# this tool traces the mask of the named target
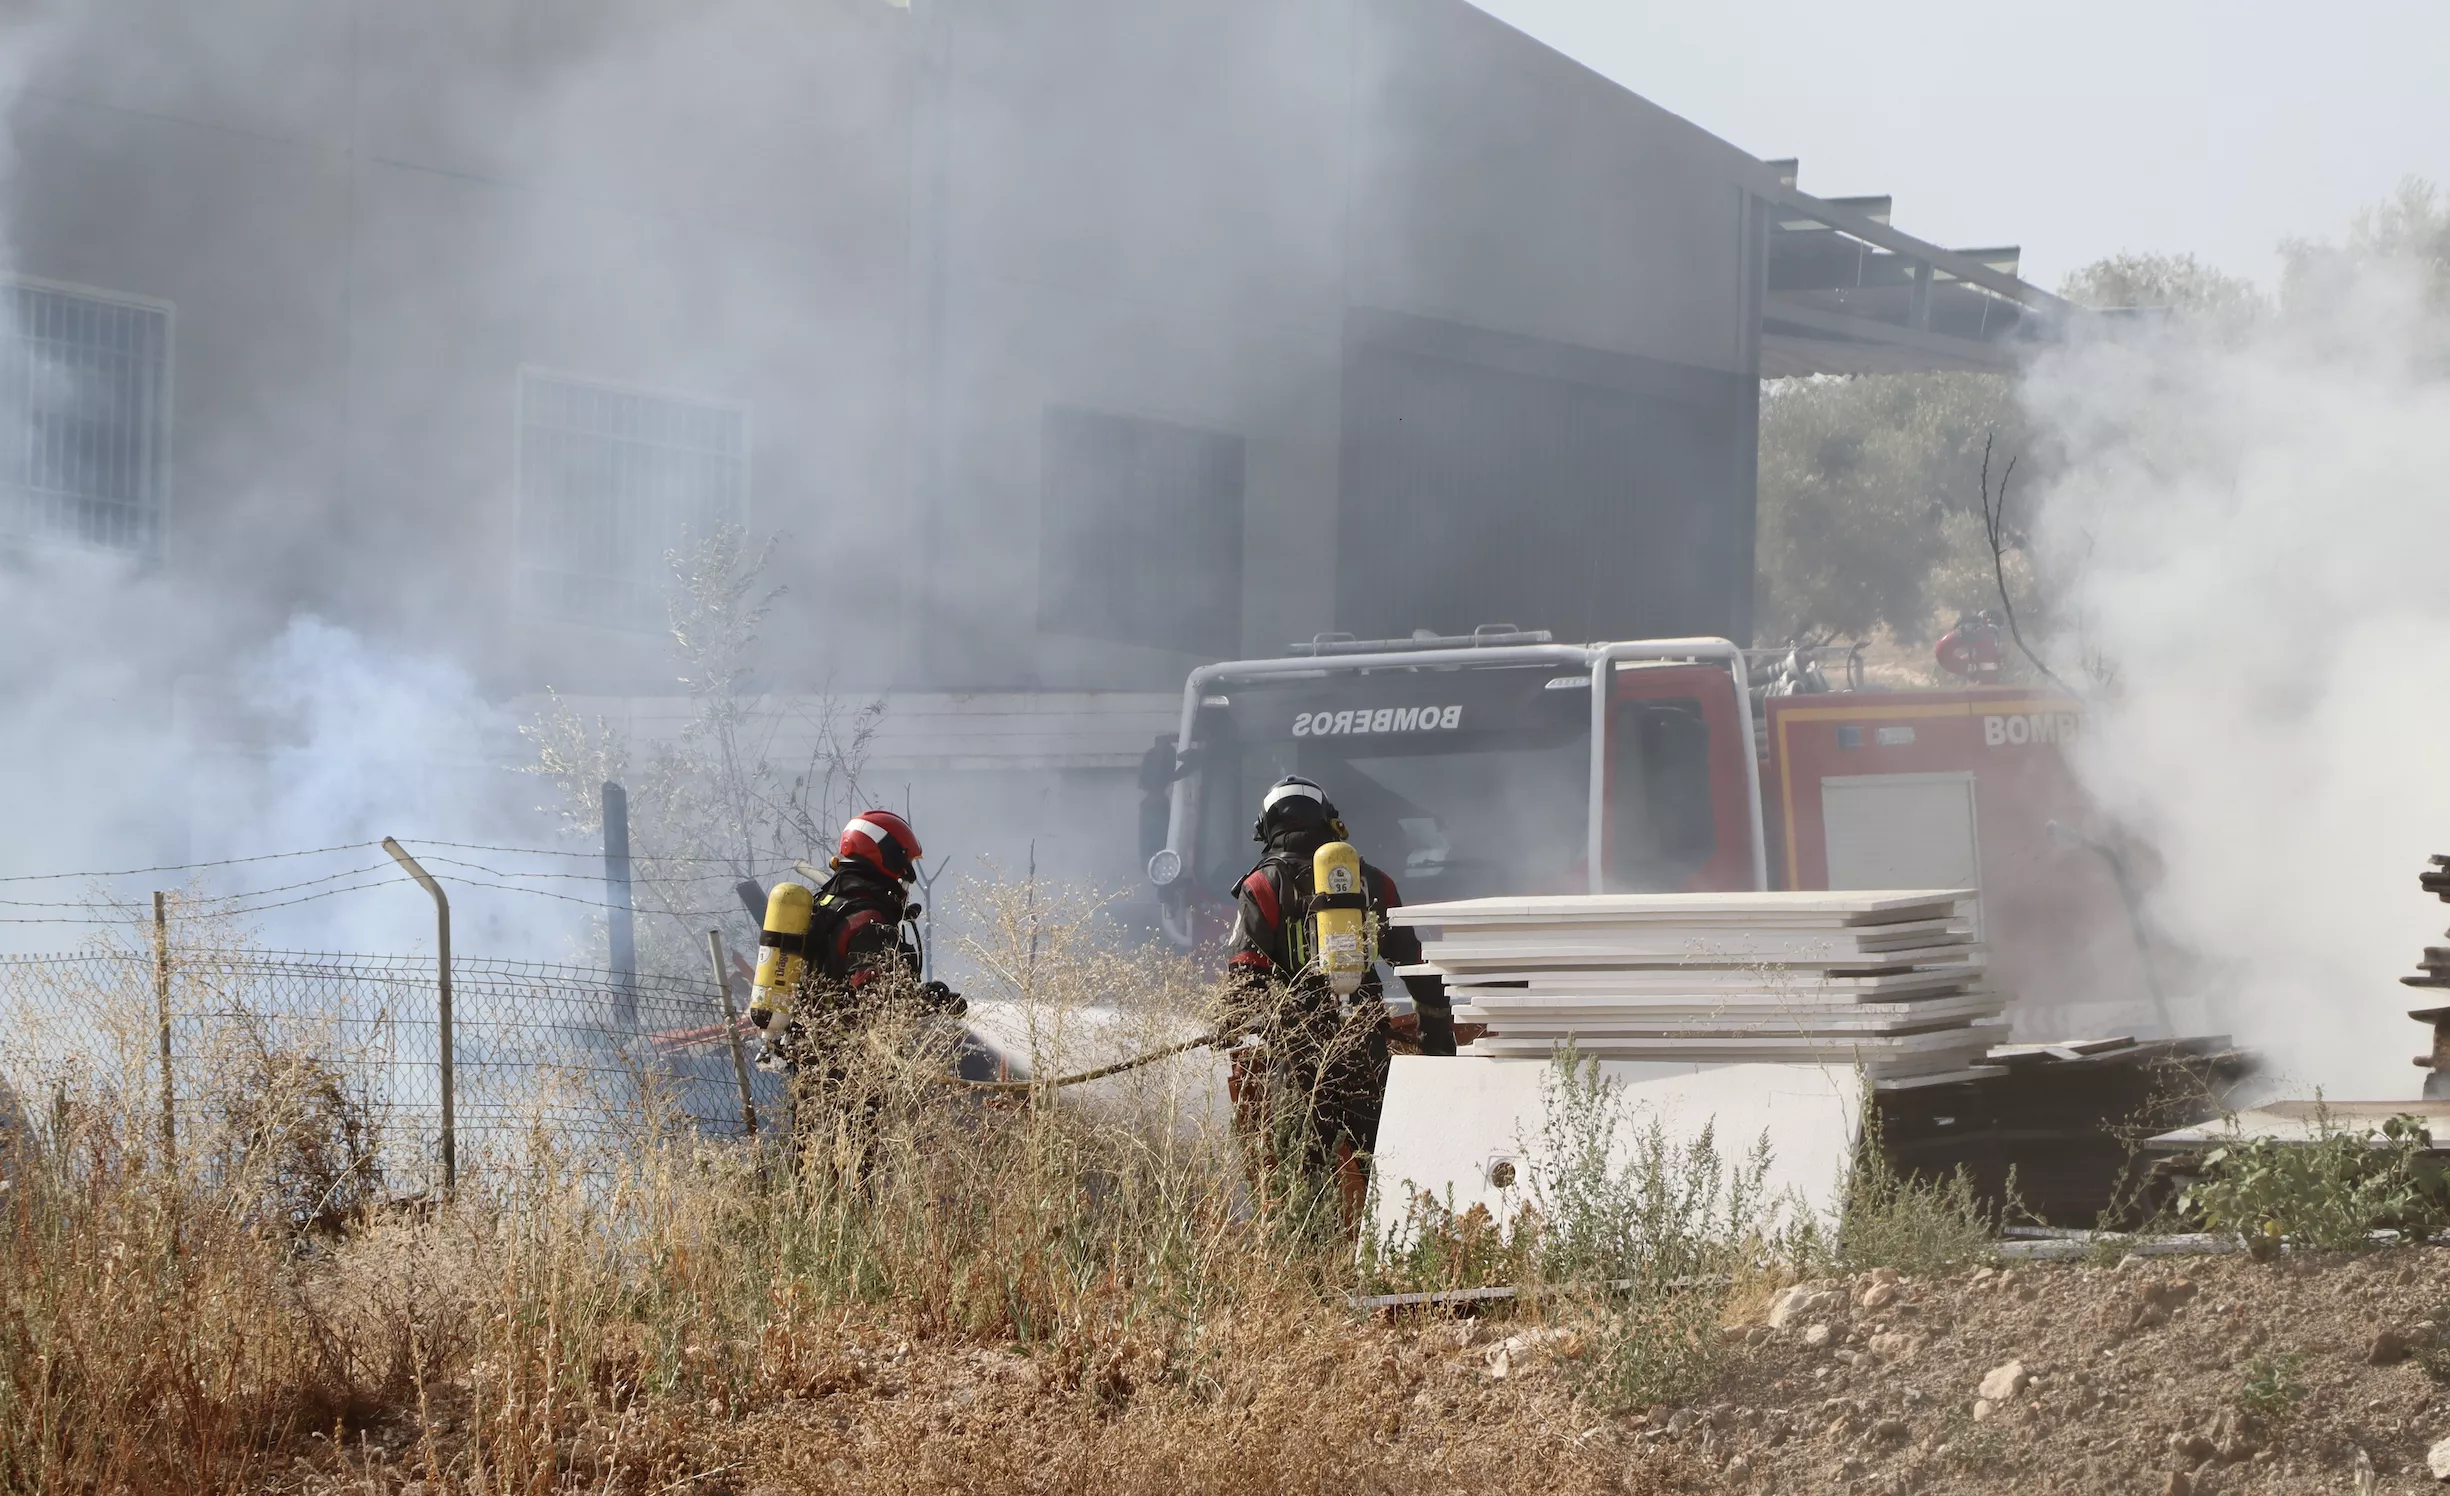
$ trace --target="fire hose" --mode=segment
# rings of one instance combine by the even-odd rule
[[[1363,865],[1359,852],[1340,840],[1327,843],[1314,853],[1313,866],[1317,893],[1310,902],[1316,923],[1318,955],[1310,971],[1325,977],[1330,989],[1341,998],[1357,991],[1375,953],[1375,938],[1369,931],[1368,905],[1361,889]],[[997,1091],[1029,1091],[1042,1086],[1063,1087],[1120,1074],[1193,1049],[1224,1046],[1246,1036],[1261,1025],[1246,1020],[1216,1032],[1140,1055],[1130,1059],[1050,1081],[958,1081],[970,1089]]]
[[[1146,1052],[1125,1060],[1049,1080],[1012,1080],[984,1081],[955,1076],[944,1077],[947,1083],[973,1090],[996,1092],[1026,1092],[1046,1088],[1062,1088],[1122,1074],[1192,1050],[1208,1047],[1224,1048],[1253,1032],[1261,1025],[1255,1021],[1244,1021],[1221,1030]]]
[[[1265,1019],[1246,1019],[1218,1031],[1152,1050],[1125,1060],[1049,1080],[978,1081],[950,1075],[944,1078],[947,1083],[974,1090],[997,1092],[1024,1092],[1039,1089],[1068,1087],[1132,1071],[1158,1061],[1204,1047],[1225,1048],[1265,1027]]]
[[[762,899],[755,880],[742,880],[734,890],[753,917],[759,917],[762,902],[760,961],[755,971],[752,1019],[762,1028],[766,1022],[754,1015],[770,1011],[771,993],[794,990],[806,969],[805,941],[815,912],[816,896],[802,884],[782,883]],[[1247,1020],[1220,1030],[1150,1051],[1126,1060],[1050,1080],[983,1081],[952,1075],[941,1077],[946,1083],[975,1091],[1023,1092],[1072,1086],[1125,1073],[1194,1049],[1226,1046],[1251,1033],[1258,1025]],[[929,983],[926,988],[941,996],[953,996],[939,983]],[[802,870],[814,877],[816,870],[801,864]]]

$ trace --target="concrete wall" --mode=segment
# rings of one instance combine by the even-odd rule
[[[1245,441],[1245,518],[1254,538],[1304,522],[1332,531],[1343,252],[1342,191],[1350,6],[1305,0],[1060,1],[1019,10],[963,0],[945,10],[942,281],[946,339],[938,365],[943,466],[923,497],[933,518],[923,675],[948,685],[1176,687],[1193,658],[1124,643],[1044,636],[1008,623],[1034,619],[1039,575],[1039,435],[1046,406],[1060,403],[1238,435]],[[1246,580],[1273,570],[1256,538],[1245,549]],[[1323,597],[1329,572],[1312,567]]]
[[[1468,626],[1543,593],[1536,555],[1608,518],[1614,552],[1564,613],[1507,620],[1569,632],[1742,632],[1748,607],[1758,237],[1741,154],[1455,0],[1050,0],[1024,9],[954,0],[904,11],[870,0],[675,8],[642,0],[433,0],[412,8],[290,0],[92,0],[16,106],[16,271],[176,306],[172,569],[227,580],[268,619],[296,606],[459,653],[498,690],[641,691],[670,677],[655,635],[552,623],[513,605],[517,387],[523,367],[734,403],[750,412],[750,523],[784,536],[767,678],[783,688],[1177,690],[1191,655],[1039,631],[1040,435],[1052,404],[1232,434],[1244,449],[1243,651],[1265,654],[1321,629]],[[1433,361],[1463,388],[1532,368],[1529,415],[1486,439],[1532,444],[1560,418],[1613,432],[1573,473],[1492,471],[1407,500],[1420,451],[1387,445],[1349,404],[1389,356]],[[1503,578],[1458,564],[1426,587],[1381,586],[1377,536],[1401,528],[1400,574],[1487,549],[1458,517],[1503,504],[1518,518],[1525,554]]]
[[[869,803],[910,812],[939,874],[976,878],[1018,878],[1032,867],[1053,883],[1095,887],[1134,902],[1116,912],[1152,922],[1155,904],[1141,874],[1138,772],[1142,755],[1159,733],[1172,733],[1179,719],[1179,693],[891,692],[872,697],[777,697],[762,702],[746,734],[781,775],[821,775],[826,762],[840,762],[856,714],[873,709],[868,738],[858,754],[858,785]],[[559,704],[587,722],[602,722],[636,742],[670,741],[690,721],[690,704],[672,697],[563,697]]]
[[[1165,689],[1198,659],[1142,644],[1049,637],[1026,627],[1038,583],[1039,430],[1049,404],[1081,406],[1241,436],[1247,444],[1242,650],[1261,655],[1325,629],[1388,633],[1507,619],[1568,632],[1744,632],[1748,630],[1759,227],[1740,182],[1758,163],[1469,7],[1413,0],[1255,0],[1225,8],[1200,0],[1068,0],[1020,14],[965,2],[950,9],[940,57],[945,134],[928,163],[947,207],[938,277],[945,334],[929,365],[943,467],[923,476],[919,500],[931,517],[927,614],[917,677],[945,684]],[[1672,396],[1603,408],[1623,456],[1552,501],[1536,467],[1407,504],[1374,501],[1409,465],[1355,425],[1353,373],[1400,329],[1450,329],[1435,354],[1470,368],[1511,368],[1524,354],[1564,371],[1554,400],[1574,408],[1578,380],[1622,391],[1634,359]],[[1595,506],[1651,558],[1587,585],[1607,599],[1523,616],[1513,597],[1541,590],[1534,575],[1483,588],[1469,562],[1482,548],[1462,515],[1508,513],[1528,555],[1571,541]],[[1447,560],[1421,607],[1400,586],[1424,550]]]
[[[905,463],[904,330],[909,254],[907,17],[866,0],[692,10],[574,0],[513,6],[461,0],[398,12],[401,34],[368,46],[393,94],[368,110],[359,213],[357,504],[374,547],[441,574],[479,560],[480,617],[514,645],[495,665],[510,683],[602,688],[670,677],[660,636],[559,624],[509,607],[518,376],[523,367],[741,405],[749,414],[748,524],[784,537],[777,574],[792,581],[775,637],[805,638],[820,600],[885,637],[902,598],[889,569],[849,567],[808,585],[902,501]],[[421,609],[417,626],[466,630]]]
[[[638,686],[671,674],[654,634],[563,625],[512,606],[518,387],[523,367],[743,405],[751,414],[750,525],[785,535],[781,571],[810,578],[904,506],[908,444],[905,349],[909,276],[910,18],[871,0],[673,9],[624,0],[440,0],[408,8],[259,0],[202,8],[155,0],[95,0],[42,63],[12,118],[17,156],[9,214],[16,274],[169,302],[175,309],[172,517],[163,561],[270,619],[301,606],[382,635],[449,649],[500,688]],[[904,597],[890,569],[855,569],[785,604],[826,605],[888,641]]]
[[[1579,639],[1720,634],[1749,639],[1762,238],[1759,210],[1743,185],[1757,161],[1470,7],[1365,0],[1355,71],[1342,461],[1338,628],[1370,638],[1508,622]]]

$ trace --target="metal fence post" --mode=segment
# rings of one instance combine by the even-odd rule
[[[155,991],[157,1005],[159,1060],[161,1076],[161,1133],[165,1164],[174,1170],[176,1166],[175,1092],[174,1088],[170,953],[165,893],[158,890],[153,893],[155,960]]]
[[[604,782],[601,793],[609,956],[616,983],[616,1020],[625,1031],[635,1031],[637,1024],[636,964],[631,853],[626,789],[617,782]]]
[[[453,1009],[449,906],[442,886],[393,839],[386,836],[381,845],[431,896],[436,907],[438,980],[437,1045],[441,1116],[440,1145],[444,1195],[455,1193],[456,1176]]]
[[[738,1084],[743,1121],[747,1135],[754,1138],[758,1130],[754,1104],[752,1083],[740,1036],[730,974],[726,966],[721,929],[710,929],[708,933],[708,945],[716,983],[720,996],[730,1055]]]

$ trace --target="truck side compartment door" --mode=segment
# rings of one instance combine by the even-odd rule
[[[1744,776],[1753,772],[1750,745],[1742,743],[1726,671],[1709,666],[1671,666],[1619,671],[1609,727],[1605,845],[1606,887],[1615,892],[1661,892],[1741,889],[1751,886]]]

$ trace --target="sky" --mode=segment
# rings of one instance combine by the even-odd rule
[[[2053,288],[2068,271],[2119,251],[2190,251],[2225,270],[2276,285],[2279,239],[2338,236],[2353,213],[2413,173],[2450,188],[2450,4],[2442,0],[2342,0],[2316,7],[2257,0],[2061,0],[2033,7],[1901,0],[1476,0],[1486,10],[1755,156],[1801,158],[1801,189],[1820,196],[1893,195],[1896,227],[1948,247],[2022,246],[2024,278]]]

